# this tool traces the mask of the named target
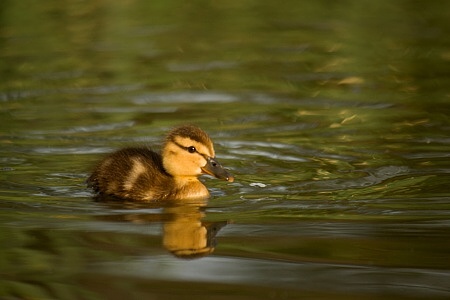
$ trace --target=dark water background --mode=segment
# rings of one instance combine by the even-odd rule
[[[424,299],[450,298],[450,120],[450,22],[448,1],[137,1],[30,1],[2,0],[0,6],[0,299]],[[208,203],[138,205],[94,202],[84,183],[92,167],[104,154],[124,145],[150,143],[157,149],[161,138],[171,127],[183,123],[194,123],[208,131],[215,142],[219,160],[237,176],[234,184],[203,178],[213,195]],[[195,259],[178,258],[179,247],[203,254]]]

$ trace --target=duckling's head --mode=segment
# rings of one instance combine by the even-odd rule
[[[205,132],[196,126],[188,125],[184,125],[174,129],[168,134],[162,151],[163,165],[166,171],[171,175],[175,177],[195,177],[204,174],[208,174],[220,179],[232,182],[235,178],[219,164],[215,158],[215,153],[211,139]]]

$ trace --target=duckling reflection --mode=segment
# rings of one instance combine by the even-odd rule
[[[201,221],[206,217],[205,209],[207,202],[206,200],[191,202],[193,201],[164,202],[164,204],[127,202],[117,201],[106,201],[103,197],[102,201],[112,208],[120,210],[127,209],[135,211],[134,213],[127,213],[98,216],[99,219],[110,221],[131,222],[137,224],[155,224],[162,223],[162,244],[166,250],[178,258],[191,259],[203,257],[214,252],[216,245],[216,236],[220,229],[230,223],[226,221],[213,222]],[[147,213],[149,209],[154,209],[156,213]],[[141,213],[141,211],[147,211],[146,213]]]
[[[175,206],[166,208],[165,211],[173,217],[164,223],[163,228],[163,246],[174,255],[181,258],[193,258],[205,256],[213,252],[215,248],[216,240],[216,235],[220,229],[229,222],[202,222],[201,219],[206,215],[199,207],[182,205],[184,206]]]

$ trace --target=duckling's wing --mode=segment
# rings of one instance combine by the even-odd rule
[[[92,187],[97,193],[104,194],[113,195],[120,198],[125,198],[135,200],[150,200],[160,198],[163,187],[166,188],[171,185],[172,179],[170,175],[164,170],[161,156],[157,153],[146,147],[131,147],[122,149],[113,153],[100,162],[88,180],[88,185]]]

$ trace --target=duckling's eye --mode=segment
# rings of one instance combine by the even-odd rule
[[[196,152],[196,148],[193,146],[191,146],[187,148],[188,152],[191,153],[195,153]]]

